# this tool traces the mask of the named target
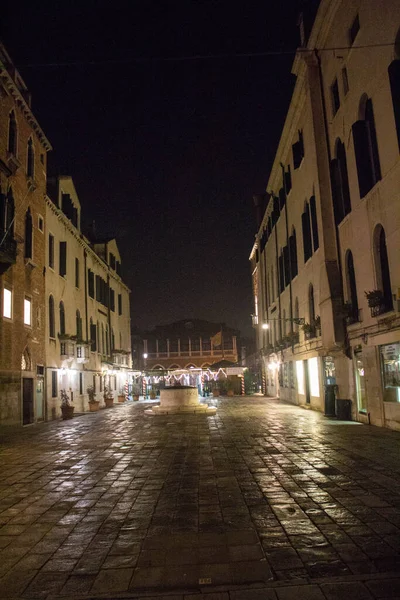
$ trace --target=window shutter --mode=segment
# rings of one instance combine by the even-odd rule
[[[97,349],[97,336],[96,325],[92,323],[90,325],[90,331],[91,347],[91,351],[95,352]]]
[[[369,141],[370,159],[372,170],[373,182],[374,186],[381,178],[381,172],[379,156],[377,139],[374,115],[372,101],[370,97],[366,104],[365,119],[367,123],[367,128],[369,136]]]
[[[286,199],[285,191],[283,187],[279,189],[279,209],[281,210],[284,208]]]
[[[330,164],[331,172],[332,191],[333,205],[334,215],[335,219],[335,223],[338,224],[343,220],[344,216],[340,180],[339,164],[337,159],[333,159]]]
[[[356,161],[360,198],[364,197],[374,185],[369,152],[369,138],[367,124],[364,120],[354,122],[352,128]]]
[[[319,241],[318,228],[316,208],[316,203],[315,196],[310,197],[310,205],[311,219],[312,231],[313,251],[315,252],[319,247]]]
[[[283,256],[282,253],[279,257],[279,291],[280,293],[284,291],[285,287],[284,276],[284,271]]]
[[[290,265],[289,252],[289,248],[290,247],[286,246],[283,249],[283,258],[284,270],[285,286],[289,285],[290,281],[290,270],[291,272]]]
[[[291,190],[292,186],[292,182],[291,175],[290,165],[288,165],[288,168],[284,175],[285,179],[285,189],[287,195]]]
[[[311,237],[310,222],[310,218],[308,204],[307,209],[302,215],[302,227],[303,241],[304,259],[305,263],[311,257],[312,253]]]
[[[291,273],[292,279],[298,274],[297,253],[296,239],[296,235],[294,232],[291,237],[290,235],[289,242],[289,250],[291,266]]]
[[[294,169],[298,169],[301,163],[303,157],[302,154],[301,144],[300,141],[295,142],[292,146],[293,161]]]
[[[400,150],[400,60],[395,60],[388,66],[388,72],[391,90],[391,93],[393,106],[395,122],[397,134],[399,148]]]
[[[64,241],[59,243],[59,272],[60,276],[65,276],[67,272],[67,267],[66,269],[67,261],[66,263],[67,253],[67,242]]]
[[[338,149],[338,156],[337,154],[340,182],[340,186],[342,198],[342,202],[344,217],[351,212],[351,205],[349,185],[348,179],[347,162],[345,149],[343,143],[340,143]]]
[[[122,315],[122,295],[120,294],[118,294],[118,314],[121,315]]]

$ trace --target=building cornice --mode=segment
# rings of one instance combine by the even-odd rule
[[[0,81],[4,89],[8,95],[12,96],[16,106],[20,109],[26,120],[35,132],[39,140],[45,149],[48,151],[52,150],[52,146],[42,130],[33,114],[31,109],[26,101],[21,94],[21,93],[7,69],[0,55]]]

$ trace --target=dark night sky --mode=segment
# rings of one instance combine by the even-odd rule
[[[50,168],[73,176],[83,208],[83,221],[95,220],[99,232],[116,234],[122,256],[124,277],[131,289],[132,324],[143,329],[183,318],[201,318],[224,322],[248,334],[251,330],[250,315],[252,311],[251,280],[248,259],[256,230],[251,194],[264,191],[294,84],[290,71],[293,55],[240,57],[236,54],[294,50],[298,43],[297,22],[297,0],[238,3],[210,0],[105,2],[71,1],[45,4],[36,2],[14,3],[3,20],[1,37],[33,95],[33,110],[54,148],[49,159]],[[215,57],[201,60],[164,60],[171,57],[190,57],[198,55]],[[37,66],[43,63],[57,63],[51,67]]]

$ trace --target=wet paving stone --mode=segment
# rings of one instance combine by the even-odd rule
[[[280,584],[275,590],[265,590],[265,598],[302,598],[307,590],[317,598],[321,589],[311,583],[349,576],[371,577],[400,571],[400,433],[356,424],[348,425],[334,424],[318,414],[262,397],[221,399],[214,417],[182,415],[155,418],[144,415],[145,402],[128,404],[91,415],[82,415],[69,422],[53,422],[8,433],[1,428],[0,467],[0,589],[12,597],[41,598],[51,595],[96,595],[176,588],[199,588],[199,580],[215,586]],[[325,597],[335,599],[345,588],[361,599],[381,592],[374,584],[360,586],[324,587]]]

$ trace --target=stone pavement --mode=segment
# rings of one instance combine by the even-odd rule
[[[315,600],[400,598],[400,433],[353,423],[343,423],[326,419],[322,415],[270,399],[257,397],[220,399],[216,416],[199,415],[147,416],[142,412],[151,402],[132,403],[62,421],[21,429],[0,429],[0,598],[150,598],[228,600]]]

